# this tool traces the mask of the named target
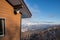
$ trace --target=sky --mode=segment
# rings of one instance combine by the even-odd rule
[[[38,23],[43,24],[41,23],[45,24],[43,23],[52,24],[60,24],[60,0],[25,0],[25,2],[29,9],[32,14],[32,17],[30,18],[22,19],[22,24],[36,24]]]

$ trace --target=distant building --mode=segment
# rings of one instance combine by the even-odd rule
[[[24,1],[25,0],[0,0],[0,40],[20,40],[20,39],[21,34],[20,36],[21,29],[21,19],[24,18],[30,18],[32,16]]]

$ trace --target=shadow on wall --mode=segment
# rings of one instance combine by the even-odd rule
[[[13,27],[7,28],[6,27],[5,36],[1,37],[0,36],[0,40],[20,40],[20,27],[15,26],[13,30],[11,28]],[[12,31],[11,32],[11,30],[12,30]]]

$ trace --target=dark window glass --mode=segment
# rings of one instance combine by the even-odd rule
[[[5,30],[5,19],[0,18],[0,36],[4,36]]]

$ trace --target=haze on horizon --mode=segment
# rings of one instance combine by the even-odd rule
[[[24,0],[32,14],[32,17],[30,18],[22,19],[22,24],[30,24],[28,23],[32,24],[36,24],[34,23],[39,24],[39,23],[42,24],[60,24],[60,0]]]

